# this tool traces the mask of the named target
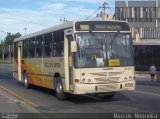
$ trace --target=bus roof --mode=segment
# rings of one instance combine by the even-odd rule
[[[14,39],[14,42],[16,42],[27,39],[32,38],[32,37],[41,35],[55,31],[65,29],[74,27],[73,26],[74,22],[78,22],[93,21],[101,21],[99,20],[84,20],[80,21],[73,21],[67,22],[59,25],[53,26],[45,29],[39,30],[41,31],[36,32],[23,36],[22,36],[18,38]],[[112,20],[109,21],[115,22],[119,22],[128,23],[126,21]]]
[[[14,42],[20,41],[26,39],[36,36],[41,35],[55,31],[59,30],[73,27],[73,22],[66,22],[66,23],[55,26],[53,26],[49,28],[40,30],[41,31],[36,32],[23,36],[22,36],[18,38],[14,39]]]

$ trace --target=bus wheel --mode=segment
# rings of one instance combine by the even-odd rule
[[[23,82],[25,88],[28,89],[30,86],[28,82],[28,74],[26,73],[24,73],[24,77]]]
[[[63,90],[63,86],[61,78],[57,78],[56,83],[56,94],[57,98],[61,100],[65,100],[66,99],[66,95],[64,91]]]

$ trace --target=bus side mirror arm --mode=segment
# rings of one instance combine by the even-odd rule
[[[73,52],[77,52],[77,42],[75,41],[71,41],[71,50],[72,54]]]

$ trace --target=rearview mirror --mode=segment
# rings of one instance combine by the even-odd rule
[[[71,41],[71,52],[77,52],[77,42],[75,41]]]

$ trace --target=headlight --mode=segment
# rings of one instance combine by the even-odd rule
[[[91,79],[88,79],[88,82],[91,82]]]
[[[124,80],[127,80],[127,77],[125,77]]]

